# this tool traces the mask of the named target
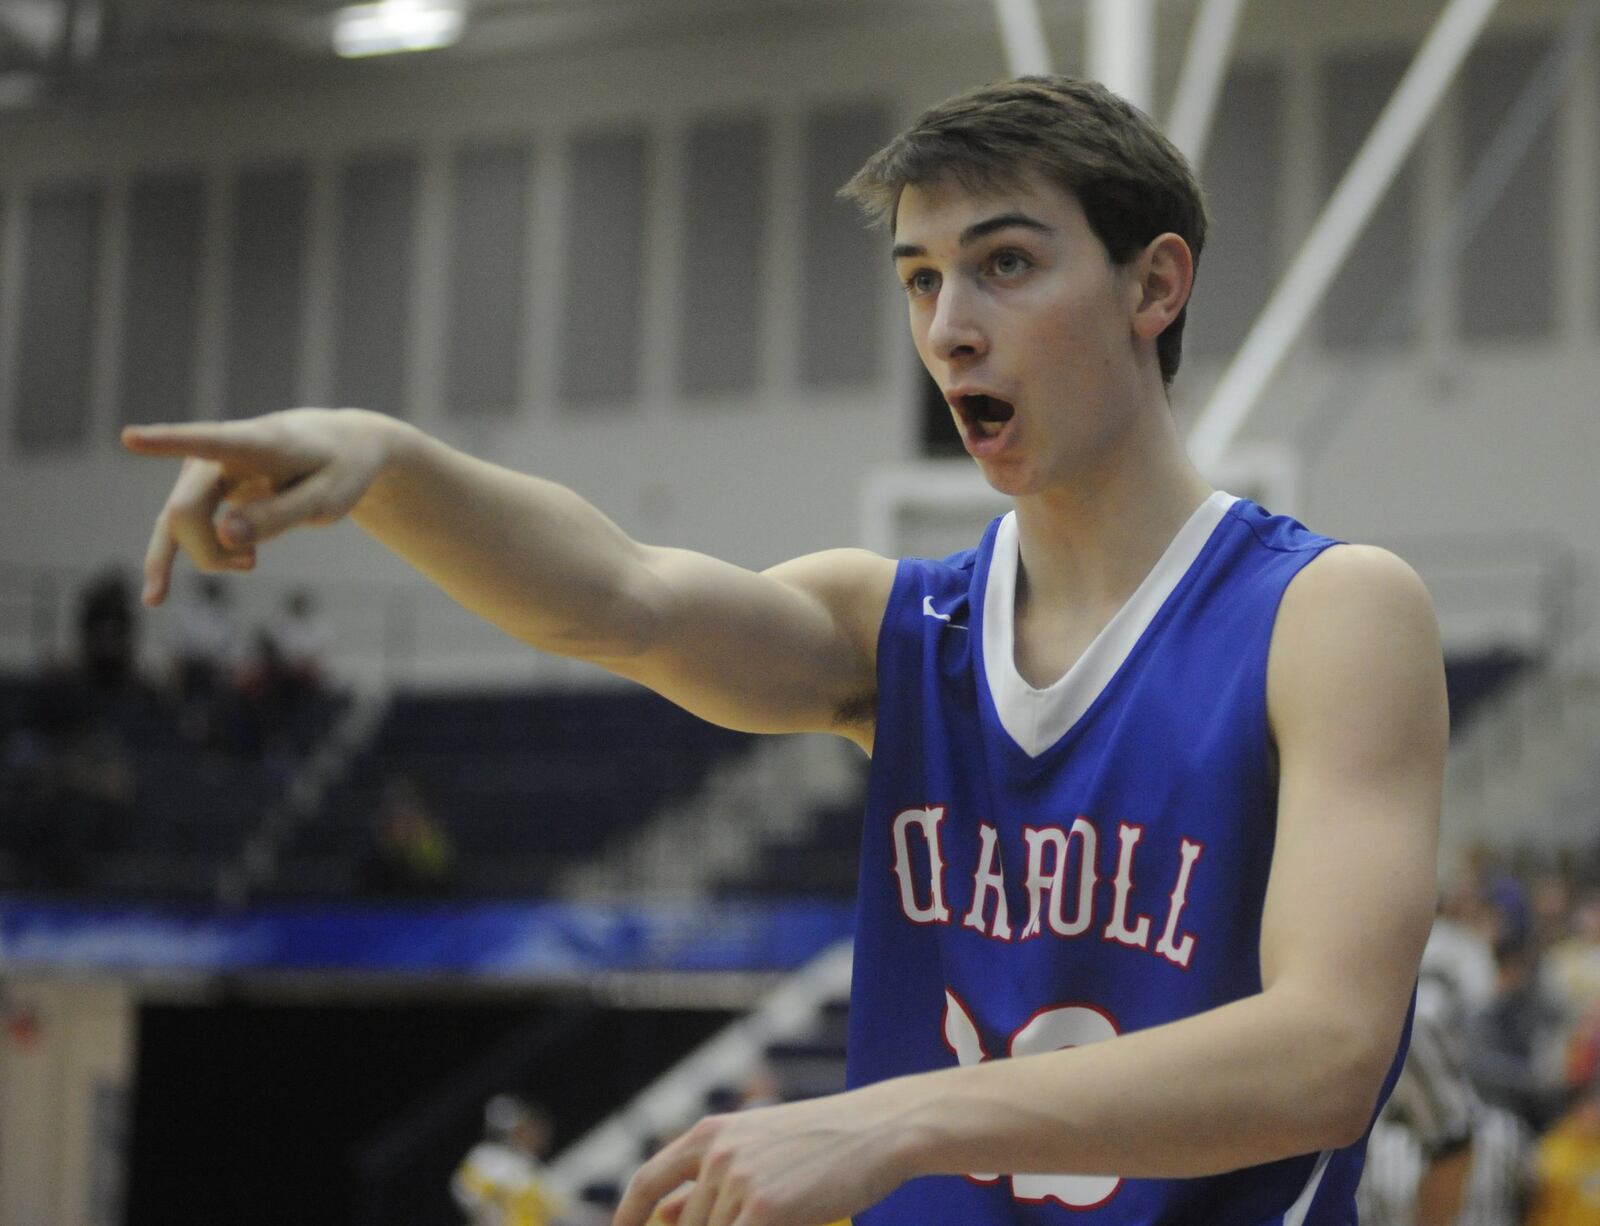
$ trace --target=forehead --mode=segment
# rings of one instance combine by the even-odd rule
[[[952,179],[910,184],[903,189],[896,207],[892,233],[896,243],[929,247],[942,241],[955,242],[966,228],[989,218],[1014,213],[1036,219],[1056,229],[1071,230],[1088,225],[1077,197],[1070,191],[1032,173],[1013,184],[974,189]]]

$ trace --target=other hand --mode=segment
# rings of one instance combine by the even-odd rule
[[[857,1092],[703,1119],[645,1163],[631,1181],[616,1214],[613,1226],[644,1226],[658,1206],[660,1219],[674,1226],[827,1226],[879,1201],[905,1179],[897,1150],[897,1130]]]

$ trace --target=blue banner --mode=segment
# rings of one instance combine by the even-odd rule
[[[79,904],[0,897],[0,970],[211,973],[265,971],[442,974],[522,979],[603,971],[744,972],[790,970],[852,932],[852,903],[795,901],[765,904],[695,903],[612,906],[553,903],[272,906],[228,914],[152,906]]]

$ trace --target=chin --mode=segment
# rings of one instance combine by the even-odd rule
[[[1040,484],[1035,473],[1026,467],[1010,464],[988,465],[979,462],[978,467],[986,482],[997,492],[1008,497],[1017,498],[1040,492]]]

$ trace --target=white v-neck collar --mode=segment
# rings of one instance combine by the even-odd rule
[[[1035,689],[1018,673],[1015,662],[1014,606],[1019,555],[1015,511],[1004,516],[997,530],[984,591],[982,643],[983,661],[990,695],[1003,728],[1029,757],[1036,757],[1060,740],[1081,718],[1117,672],[1237,499],[1219,490],[1208,497],[1181,528],[1141,584],[1062,677],[1044,689]]]

